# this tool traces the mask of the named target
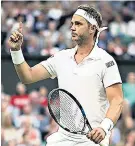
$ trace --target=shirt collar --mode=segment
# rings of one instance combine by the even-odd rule
[[[101,59],[101,54],[99,53],[99,49],[102,49],[100,48],[96,45],[96,47],[95,45],[91,52],[86,58],[87,59],[91,59],[96,60]],[[74,46],[76,47],[72,49],[70,56],[72,58],[74,58],[74,56],[78,48],[78,46]]]

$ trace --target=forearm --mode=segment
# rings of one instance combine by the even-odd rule
[[[20,79],[23,84],[28,84],[36,82],[41,80],[46,79],[50,77],[51,77],[51,76],[47,70],[48,69],[46,69],[40,64],[38,64],[32,67],[30,67],[27,63],[24,58],[21,50],[17,51],[11,51],[11,55],[13,63],[15,67],[17,73]]]
[[[18,76],[22,83],[27,84],[34,82],[32,80],[32,78],[31,67],[28,65],[26,61],[24,61],[24,62],[18,65],[15,65],[14,63],[15,69],[16,71]]]
[[[122,111],[123,105],[123,101],[122,97],[118,98],[113,98],[111,102],[110,101],[110,106],[107,112],[106,117],[112,120],[114,124],[115,124],[120,116],[120,115]]]
[[[108,133],[108,132],[112,130],[114,126],[114,125],[117,121],[122,111],[123,104],[123,100],[124,99],[120,98],[115,99],[117,98],[113,98],[110,103],[110,106],[107,112],[106,116],[102,122],[101,121],[100,127],[104,130],[107,135]]]
[[[21,47],[23,40],[22,28],[23,26],[21,22],[19,24],[19,28],[15,29],[17,30],[13,32],[12,33],[8,40],[8,43],[11,49],[10,49],[12,61],[15,67],[17,73],[19,77],[22,82],[22,83],[27,84],[28,84],[39,81],[40,80],[49,78],[51,76],[47,70],[48,69],[46,69],[40,64],[35,65],[34,67],[30,67],[26,62],[23,55]]]
[[[32,82],[32,78],[31,69],[30,67],[26,62],[23,56],[22,51],[21,49],[17,51],[12,51],[10,50],[13,63],[15,67],[17,73],[22,83],[26,84]]]

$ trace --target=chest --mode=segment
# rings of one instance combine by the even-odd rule
[[[102,80],[103,80],[102,72],[103,70],[102,64],[101,60],[97,60],[89,59],[84,60],[78,64],[76,62],[73,58],[67,60],[63,59],[63,65],[61,66],[57,64],[59,66],[56,66],[58,81],[59,87],[64,89],[68,91],[74,95],[78,99],[84,99],[81,97],[90,98],[95,97],[95,99],[99,100],[98,98],[101,93],[104,93],[103,84]]]
[[[75,78],[76,77],[92,78],[96,76],[98,76],[99,79],[102,80],[103,65],[100,59],[96,60],[92,59],[89,59],[77,58],[77,62],[76,60],[72,58],[73,59],[67,59],[69,60],[64,59],[62,62],[63,62],[62,66],[57,66],[57,75],[59,79],[59,77],[62,78],[67,78],[71,77],[71,76]],[[77,63],[78,61],[78,65]]]

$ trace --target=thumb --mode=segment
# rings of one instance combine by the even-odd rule
[[[18,30],[21,34],[23,30],[23,23],[21,22],[19,22],[19,28]]]

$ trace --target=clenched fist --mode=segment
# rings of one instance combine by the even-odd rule
[[[101,128],[97,127],[99,128],[94,128],[92,131],[87,134],[87,138],[91,140],[97,144],[98,144],[104,139],[106,135],[105,131]]]
[[[22,27],[23,23],[22,25],[22,22],[19,23],[19,28],[17,30],[13,31],[11,35],[8,40],[8,43],[12,51],[16,51],[20,50],[23,40]]]

